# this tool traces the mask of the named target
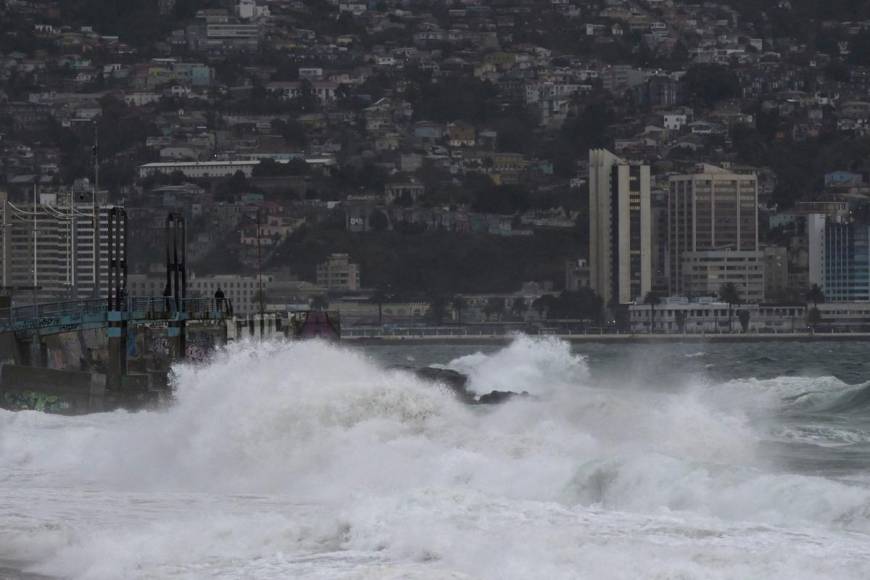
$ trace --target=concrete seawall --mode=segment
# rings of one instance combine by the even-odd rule
[[[135,410],[152,406],[160,402],[163,393],[150,388],[151,378],[143,374],[126,376],[122,390],[107,390],[105,374],[86,371],[63,370],[8,364],[3,364],[0,376],[0,407],[15,410],[32,410],[66,414],[77,414],[125,408]]]

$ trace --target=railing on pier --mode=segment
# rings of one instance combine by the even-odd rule
[[[79,329],[85,327],[99,327],[107,324],[108,316],[108,302],[104,299],[89,299],[83,300],[27,305],[0,309],[0,333],[7,332],[40,331],[48,333]],[[232,315],[232,303],[227,299],[218,300],[210,298],[188,298],[177,302],[173,298],[159,297],[128,297],[126,303],[127,319],[131,321],[185,319],[208,320],[218,320]]]
[[[59,302],[29,305],[10,308],[0,309],[0,332],[35,330],[54,327],[81,326],[87,324],[97,324],[105,321],[107,310],[107,301],[100,299],[65,302]]]
[[[129,297],[127,306],[130,320],[165,320],[175,318],[180,314],[184,314],[186,318],[204,320],[224,318],[232,314],[232,304],[229,299],[195,298],[186,298],[177,303],[174,299],[167,297]]]

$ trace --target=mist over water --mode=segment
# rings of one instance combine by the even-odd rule
[[[422,347],[360,350],[314,342],[233,345],[206,365],[178,367],[177,402],[163,411],[66,417],[0,410],[0,561],[34,573],[67,578],[617,578],[869,578],[870,566],[870,388],[861,377],[863,352],[853,345],[814,359],[766,345],[698,345],[675,347],[572,346],[557,340],[520,337],[504,348]],[[528,391],[532,396],[495,407],[463,406],[450,392],[389,366],[432,363],[462,371],[477,393],[499,390]]]

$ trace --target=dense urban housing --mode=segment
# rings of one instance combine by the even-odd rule
[[[870,297],[870,101],[870,14],[854,14],[835,3],[822,11],[802,2],[718,2],[553,0],[374,2],[324,0],[136,0],[117,11],[106,0],[4,0],[0,5],[0,186],[3,292],[13,303],[107,296],[109,213],[124,210],[129,292],[162,292],[163,230],[167,214],[185,217],[189,266],[199,295],[229,290],[244,313],[318,307],[344,311],[353,325],[546,324],[567,319],[586,329],[629,329],[646,312],[646,331],[673,332],[679,324],[651,324],[656,303],[698,314],[730,304],[760,323],[805,329],[811,324],[841,325],[845,316],[827,306],[841,303],[856,313]],[[732,323],[683,327],[732,332]],[[870,323],[848,316],[850,326]]]

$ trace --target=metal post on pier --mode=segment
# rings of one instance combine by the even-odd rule
[[[109,210],[108,221],[108,295],[107,300],[108,344],[107,387],[113,389],[122,388],[127,369],[128,312],[127,303],[127,218],[125,210],[116,207]]]
[[[173,360],[180,360],[186,357],[186,321],[188,317],[186,310],[186,289],[187,283],[186,260],[186,224],[183,216],[170,213],[166,220],[166,256],[167,280],[164,296],[167,307],[171,308],[167,331],[170,347],[170,355]]]

